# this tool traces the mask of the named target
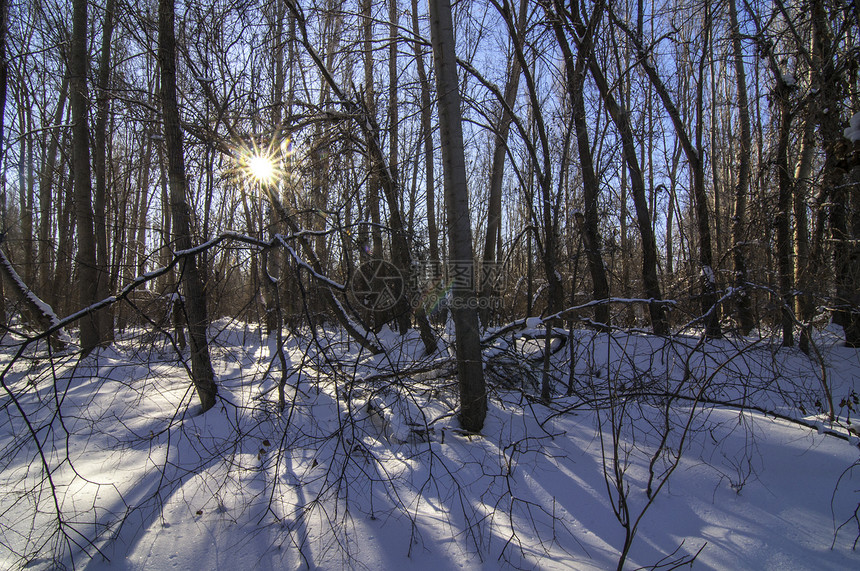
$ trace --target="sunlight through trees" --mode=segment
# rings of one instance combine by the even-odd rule
[[[530,428],[495,451],[512,486],[516,456],[548,445],[567,429],[587,430],[571,417],[587,409],[613,522],[625,532],[611,565],[681,566],[699,554],[675,544],[658,560],[637,550],[637,525],[684,457],[712,408],[773,417],[853,443],[858,389],[831,357],[856,358],[860,329],[860,8],[843,0],[670,0],[660,3],[625,0],[198,0],[0,0],[0,414],[0,444],[10,455],[0,493],[0,514],[11,508],[19,519],[0,523],[0,544],[19,565],[99,553],[125,502],[125,490],[106,513],[99,497],[68,519],[64,494],[90,481],[76,475],[73,442],[102,420],[81,420],[73,393],[118,382],[117,399],[153,422],[141,427],[92,393],[133,434],[123,443],[166,438],[164,459],[148,463],[169,472],[174,433],[184,443],[192,425],[233,413],[229,431],[253,420],[285,435],[253,433],[267,443],[234,454],[269,467],[260,489],[274,499],[275,481],[306,481],[323,460],[305,456],[315,442],[336,443],[324,461],[351,475],[296,509],[297,519],[274,515],[292,534],[313,534],[309,504],[346,501],[361,470],[392,470],[397,446],[424,446],[420,462],[437,462],[443,444],[487,443],[516,412]],[[564,520],[538,498],[539,516],[510,491],[493,497],[511,505],[507,524],[490,516],[493,538],[505,537],[500,559],[519,549],[514,565],[542,566],[516,528],[526,519],[538,545],[554,550],[540,528]],[[470,507],[458,532],[482,542],[479,507]],[[398,498],[391,509],[417,522],[424,497]],[[374,472],[366,484],[389,499],[403,490]],[[163,374],[171,383],[151,402],[146,385]],[[198,441],[202,472],[222,464]],[[293,413],[313,427],[310,439],[294,435]],[[306,540],[293,538],[300,562],[313,567]],[[454,475],[447,490],[466,490],[465,476]],[[857,517],[833,523],[843,536]],[[739,492],[751,475],[730,475]],[[47,531],[33,540],[19,525]],[[648,484],[631,484],[631,465]],[[160,506],[160,487],[146,497]],[[282,447],[300,441],[295,457]]]

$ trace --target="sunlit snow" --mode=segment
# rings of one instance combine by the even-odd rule
[[[81,361],[75,355],[48,357],[44,346],[9,364],[17,338],[4,338],[5,394],[0,430],[2,456],[0,568],[54,569],[60,564],[98,570],[357,568],[476,569],[487,568],[614,569],[626,534],[612,510],[620,505],[614,475],[621,474],[631,519],[643,514],[625,566],[632,569],[697,556],[694,569],[848,569],[860,566],[860,556],[853,548],[860,532],[854,513],[860,503],[857,439],[848,431],[856,410],[860,357],[825,331],[817,338],[836,403],[837,423],[824,421],[819,365],[798,351],[779,348],[764,338],[705,341],[697,336],[654,337],[633,333],[574,330],[569,344],[551,357],[555,392],[552,404],[542,404],[536,394],[544,346],[525,322],[491,341],[484,354],[491,391],[487,423],[480,435],[463,433],[458,426],[455,367],[447,351],[425,358],[417,333],[401,337],[387,329],[376,341],[387,353],[373,356],[337,330],[297,331],[286,336],[288,375],[285,410],[277,408],[279,366],[274,341],[249,324],[221,320],[211,328],[220,399],[217,407],[200,416],[188,377],[168,339],[150,332],[130,330],[111,347]],[[46,474],[22,412],[38,435],[63,517],[61,529]],[[648,508],[648,487],[658,491]]]

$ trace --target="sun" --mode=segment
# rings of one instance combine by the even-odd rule
[[[267,185],[273,183],[276,177],[276,166],[274,161],[271,157],[260,154],[253,154],[247,159],[246,167],[248,174],[252,179],[261,184]]]

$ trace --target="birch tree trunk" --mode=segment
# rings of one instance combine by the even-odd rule
[[[803,324],[800,335],[799,348],[808,354],[810,350],[810,322],[814,316],[815,308],[811,290],[812,279],[820,270],[820,256],[813,259],[810,248],[809,221],[807,207],[810,197],[810,181],[815,151],[815,133],[814,102],[810,100],[804,123],[800,155],[795,171],[794,182],[793,209],[795,220],[795,248],[794,273],[795,287],[797,291],[795,309],[799,321]]]

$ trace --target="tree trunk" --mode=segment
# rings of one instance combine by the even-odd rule
[[[500,241],[504,168],[507,151],[507,142],[513,115],[508,111],[513,108],[516,99],[521,71],[520,60],[516,57],[511,60],[504,92],[504,104],[500,105],[498,124],[496,125],[488,196],[487,229],[484,246],[483,257],[483,263],[492,263],[496,261],[496,244]],[[528,6],[527,0],[520,0],[517,24],[518,33],[523,33],[525,29]]]
[[[429,249],[430,259],[436,268],[440,260],[438,231],[436,222],[434,145],[433,138],[431,88],[426,73],[421,43],[413,42],[415,53],[417,74],[421,93],[420,97],[421,105],[421,128],[424,148],[425,166],[426,201]],[[412,0],[412,20],[413,30],[416,36],[421,36],[418,21],[418,0]]]
[[[418,42],[414,42],[417,73],[421,92],[421,128],[424,150],[427,219],[430,262],[432,268],[429,277],[431,281],[430,294],[436,294],[441,282],[441,269],[439,249],[439,239],[436,221],[435,174],[431,90],[425,68],[422,47]],[[435,338],[427,316],[425,306],[421,304],[416,311],[418,324],[423,336],[428,338],[432,337],[435,346]],[[412,0],[412,22],[415,35],[419,35],[418,12],[418,0]]]
[[[88,52],[86,43],[88,27],[87,16],[87,0],[73,0],[73,29],[69,59],[70,101],[73,117],[73,136],[72,157],[74,173],[74,191],[78,241],[76,259],[80,309],[88,307],[98,300],[98,270],[96,258],[92,198],[89,140],[86,72]],[[98,315],[91,313],[82,318],[80,324],[80,342],[83,353],[87,354],[97,347],[102,340]]]
[[[592,55],[592,33],[585,34],[584,40],[579,47],[575,63],[570,45],[566,37],[557,12],[550,14],[557,41],[562,51],[567,76],[568,94],[571,100],[573,120],[583,181],[584,213],[581,220],[582,236],[592,281],[593,299],[598,300],[609,298],[609,285],[605,266],[602,256],[602,242],[599,230],[599,216],[598,211],[599,183],[595,172],[592,152],[588,132],[583,94],[586,67]],[[609,304],[601,304],[594,308],[594,319],[596,323],[607,326],[611,325],[611,316]],[[588,29],[593,31],[597,19],[593,17]]]
[[[272,112],[273,138],[280,136],[282,124],[282,102],[285,84],[284,61],[284,28],[283,24],[286,12],[283,0],[277,0],[272,7],[274,11],[270,25],[272,34],[271,41],[273,60],[274,76],[272,96]],[[277,333],[278,338],[282,337],[283,319],[283,314],[278,284],[282,276],[281,259],[277,254],[264,250],[261,254],[260,264],[262,269],[261,282],[266,306],[265,325],[268,334]],[[272,232],[277,234],[282,232],[282,224],[274,208],[270,208],[269,222]],[[279,192],[277,185],[271,192]]]
[[[53,289],[55,297],[54,306],[60,314],[69,314],[78,300],[69,290],[68,285],[72,279],[71,257],[74,251],[72,240],[76,227],[76,219],[73,215],[74,207],[74,172],[72,171],[69,177],[61,178],[58,194],[61,200],[57,218],[58,238],[55,272],[53,282]],[[58,172],[62,173],[66,171],[62,163]]]
[[[672,157],[669,175],[669,187],[667,191],[669,195],[669,201],[667,209],[666,232],[666,275],[664,283],[671,283],[674,278],[675,270],[674,262],[675,260],[673,223],[677,208],[677,174],[681,151],[680,146],[676,143],[672,153]],[[681,239],[681,243],[683,246],[683,228],[681,224],[679,214],[678,230],[678,234]]]
[[[593,57],[588,59],[589,69],[612,120],[615,125],[622,140],[622,150],[630,178],[630,183],[637,215],[637,222],[642,243],[644,295],[653,302],[648,305],[653,332],[658,335],[664,335],[669,333],[668,322],[662,300],[657,269],[656,240],[649,213],[644,178],[639,162],[628,111],[620,106],[611,91],[603,72]],[[574,38],[581,37],[586,28],[577,14],[573,11],[573,34]],[[602,9],[602,1],[595,10]]]
[[[511,58],[504,93],[504,102],[499,105],[499,117],[495,130],[494,145],[488,191],[487,227],[484,244],[481,276],[482,282],[479,287],[480,296],[487,302],[498,293],[494,291],[496,286],[492,281],[496,273],[487,266],[495,264],[502,253],[495,250],[501,239],[502,195],[503,188],[505,160],[508,150],[507,142],[512,120],[511,110],[515,104],[521,72],[521,64],[519,58]],[[517,31],[520,35],[525,31],[528,9],[528,0],[521,0],[517,17]],[[479,311],[483,327],[488,326],[491,313],[489,303]]]
[[[722,215],[722,188],[724,183],[721,177],[719,156],[717,156],[718,148],[718,139],[720,127],[718,120],[717,88],[716,57],[711,57],[708,65],[710,84],[710,97],[711,101],[710,108],[709,134],[711,174],[713,201],[714,239],[717,256],[726,251]],[[723,152],[730,155],[730,151],[726,148]],[[704,76],[699,80],[704,83]]]
[[[473,253],[464,146],[452,14],[449,0],[428,0],[430,16],[430,31],[436,74],[440,128],[449,238],[449,259],[456,263],[466,265],[466,270],[472,270]],[[452,288],[452,311],[454,324],[461,408],[459,418],[464,429],[475,433],[482,429],[487,409],[487,399],[480,342],[477,310],[468,306],[475,294],[473,285],[456,282]]]
[[[378,165],[369,151],[367,157],[367,198],[371,221],[370,233],[371,237],[370,250],[371,255],[382,260],[384,254],[382,238],[379,187]],[[368,115],[376,117],[376,97],[374,83],[373,28],[372,0],[363,0],[362,7],[364,65],[365,87],[365,105]]]
[[[264,282],[265,278],[264,274],[266,270],[260,271],[259,264],[261,260],[265,266],[266,258],[264,254],[259,260],[257,256],[251,256],[250,265],[250,298],[247,305],[254,311],[259,311],[260,305],[258,296],[262,286],[264,296],[268,293]],[[256,229],[255,218],[250,209],[248,199],[248,193],[243,190],[241,192],[241,203],[245,221],[245,231],[251,236],[256,238],[262,236],[259,236]],[[272,325],[268,320],[275,315],[270,314],[269,300],[266,297],[263,311],[264,315],[262,320],[265,325],[267,334],[272,334],[275,330],[269,327]],[[255,319],[259,322],[260,315],[258,312]],[[274,305],[270,308],[275,309]]]
[[[8,65],[6,54],[8,23],[8,11],[7,0],[0,0],[0,149],[4,149],[5,121],[5,111],[7,95]],[[0,174],[0,189],[0,221],[1,225],[0,233],[4,233],[8,230],[5,226],[6,213],[5,208],[5,193],[6,179],[2,156],[0,156]],[[7,323],[6,307],[2,281],[0,279],[0,323]]]
[[[24,280],[29,284],[34,283],[35,269],[35,263],[33,232],[33,192],[34,188],[33,167],[33,134],[32,99],[24,77],[19,77],[17,93],[17,101],[20,131],[24,134],[19,137],[19,151],[18,178],[19,198],[18,202],[21,231],[21,244],[23,251],[22,271]]]
[[[860,317],[858,285],[853,278],[859,274],[855,266],[860,264],[860,259],[849,230],[847,205],[849,197],[844,180],[844,173],[836,166],[835,144],[842,139],[839,109],[844,92],[840,84],[841,74],[834,63],[833,40],[829,26],[827,10],[822,0],[812,0],[811,5],[811,18],[813,29],[813,63],[818,72],[819,129],[822,139],[825,157],[822,176],[822,189],[829,198],[830,210],[829,219],[836,277],[836,310],[833,319],[844,328],[846,345],[860,348]]]
[[[717,291],[716,272],[714,260],[708,197],[706,192],[702,137],[704,132],[704,89],[705,67],[710,47],[711,25],[710,6],[705,4],[704,41],[700,62],[697,85],[696,104],[696,147],[690,146],[687,154],[688,162],[693,173],[693,191],[695,202],[697,228],[700,242],[700,255],[702,290],[702,312],[705,316],[706,336],[721,337],[720,314]],[[659,79],[655,69],[649,65],[645,66],[651,70],[649,76],[653,79]],[[667,91],[663,89],[664,104],[671,103]],[[677,122],[676,127],[681,125]]]
[[[57,163],[57,155],[60,139],[59,129],[52,129],[50,135],[40,179],[39,201],[40,205],[39,236],[39,264],[40,268],[39,295],[52,305],[57,301],[52,285],[53,276],[52,265],[52,254],[55,249],[52,245],[51,228],[51,221],[54,181]],[[65,114],[69,85],[68,76],[65,76],[62,83],[55,113],[53,117],[53,125],[60,125]]]
[[[392,186],[401,190],[396,194],[398,198],[402,198],[404,185],[401,177],[399,161],[399,121],[398,94],[399,84],[397,70],[399,32],[398,27],[399,20],[397,6],[397,0],[388,0],[389,14],[389,80],[388,93],[389,97],[388,130],[389,144],[388,167]],[[392,228],[392,257],[404,275],[412,271],[408,243],[399,200],[392,201],[386,192]],[[408,332],[411,322],[410,317],[411,313],[408,300],[404,299],[395,321],[402,336]],[[393,216],[396,210],[398,216]]]
[[[699,253],[701,272],[701,308],[705,323],[705,334],[709,337],[721,337],[721,332],[716,281],[707,194],[705,188],[704,167],[701,142],[702,126],[697,129],[698,137],[695,145],[676,106],[644,47],[640,38],[616,18],[615,23],[623,28],[635,45],[639,63],[646,73],[672,122],[692,173],[692,189],[700,244]],[[696,98],[699,124],[702,119],[701,107],[703,102],[702,83],[710,29],[710,16],[706,9],[705,26],[705,45],[700,63],[700,72],[699,91]]]
[[[782,346],[789,347],[794,345],[792,305],[793,273],[791,258],[791,212],[793,184],[788,164],[788,152],[791,122],[792,118],[790,95],[790,88],[784,81],[781,74],[777,74],[777,84],[773,93],[778,111],[778,137],[776,162],[778,186],[778,202],[775,220],[777,247],[779,290],[782,304],[780,313],[782,330]]]
[[[182,251],[192,248],[191,229],[191,214],[186,197],[187,189],[182,135],[176,89],[176,62],[174,24],[174,0],[159,0],[159,23],[158,50],[161,69],[161,97],[171,206],[176,249]],[[200,399],[203,413],[215,405],[217,392],[208,346],[206,304],[202,281],[198,271],[196,256],[185,256],[180,264],[180,270],[190,341],[193,383]]]
[[[809,198],[810,181],[815,151],[815,134],[814,101],[810,101],[804,122],[800,156],[795,172],[794,181],[793,208],[795,220],[795,252],[794,273],[795,287],[797,291],[795,309],[798,319],[802,325],[799,346],[807,355],[810,351],[810,328],[815,309],[811,288],[811,278],[819,273],[820,261],[812,258],[810,251],[809,220],[807,209]]]
[[[741,35],[737,17],[736,0],[729,0],[729,11],[736,81],[740,129],[738,164],[738,177],[734,195],[734,208],[732,220],[732,257],[734,276],[734,286],[737,290],[737,319],[741,333],[746,336],[754,327],[750,295],[746,284],[748,280],[746,258],[747,197],[749,193],[751,138],[751,130],[746,78],[741,41]]]
[[[401,186],[399,158],[399,147],[398,143],[399,131],[398,91],[399,87],[397,68],[399,35],[398,26],[399,22],[397,4],[397,0],[388,0],[389,14],[389,35],[388,39],[389,53],[388,65],[389,69],[389,83],[388,88],[389,104],[388,115],[389,157],[388,162],[392,178],[398,186]]]
[[[93,162],[96,186],[94,200],[94,227],[96,243],[96,257],[98,268],[98,298],[103,299],[110,295],[107,241],[106,207],[107,195],[107,167],[106,163],[107,147],[107,123],[110,100],[108,96],[111,65],[111,45],[114,22],[115,0],[107,0],[103,25],[103,33],[96,91],[96,115],[93,154]],[[109,342],[113,340],[113,308],[108,308],[99,312],[99,326],[103,339]]]
[[[331,162],[329,151],[330,129],[324,123],[320,122],[315,125],[312,147],[310,151],[314,173],[311,194],[311,205],[313,212],[310,227],[317,232],[325,229],[326,221],[325,213],[328,207],[331,183],[328,179]],[[342,16],[336,10],[330,10],[325,12],[325,65],[327,69],[331,69],[338,53],[338,47],[341,40],[342,22]],[[323,267],[329,267],[329,255],[327,245],[328,237],[324,232],[316,237],[314,246],[316,255]],[[324,82],[321,86],[319,93],[318,105],[320,109],[326,110],[330,108],[332,103],[330,86]]]

